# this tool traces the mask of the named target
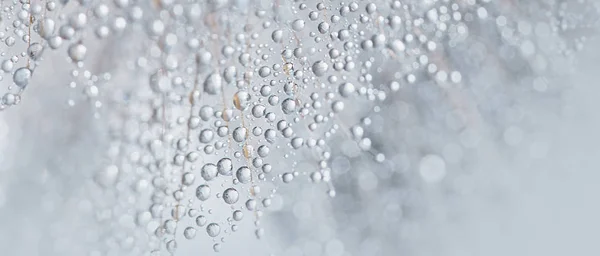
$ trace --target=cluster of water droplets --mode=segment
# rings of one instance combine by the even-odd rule
[[[403,125],[402,116],[408,111],[402,93],[414,87],[437,88],[448,93],[470,89],[464,69],[477,68],[490,52],[500,52],[498,63],[517,78],[520,70],[532,70],[536,75],[526,77],[536,91],[548,91],[546,79],[556,71],[550,68],[554,56],[567,56],[581,47],[586,38],[576,32],[597,27],[596,21],[572,14],[568,9],[592,5],[586,1],[570,4],[559,1],[530,1],[522,4],[524,13],[538,7],[530,16],[512,11],[512,1],[471,0],[277,1],[221,0],[195,1],[160,0],[68,1],[21,0],[3,4],[1,41],[6,45],[1,66],[9,86],[1,92],[0,110],[20,103],[28,87],[45,85],[35,82],[35,69],[42,65],[57,65],[43,60],[48,55],[65,56],[72,81],[68,85],[66,102],[72,106],[89,101],[98,119],[106,120],[110,140],[105,163],[93,179],[101,192],[94,195],[104,201],[95,205],[98,221],[105,224],[106,233],[93,253],[119,255],[120,250],[135,254],[170,252],[174,255],[183,239],[210,239],[216,252],[236,232],[243,220],[251,221],[257,238],[266,234],[260,220],[277,200],[275,196],[282,186],[313,183],[331,197],[336,197],[335,168],[347,169],[349,156],[365,155],[370,169],[392,164],[400,167],[406,160],[397,154],[398,141],[394,129]],[[474,142],[467,129],[462,145],[445,149],[446,155],[435,153],[419,155],[416,168],[424,183],[436,184],[446,177],[448,161]],[[373,189],[379,178],[370,173],[356,175],[360,189]],[[518,141],[522,131],[514,127],[503,133],[508,144]],[[390,116],[387,126],[373,129],[371,123]],[[502,38],[499,45],[487,44],[485,38]],[[455,111],[460,122],[467,123],[465,115]],[[589,7],[590,15],[597,15],[596,9]],[[109,196],[114,204],[105,203]]]

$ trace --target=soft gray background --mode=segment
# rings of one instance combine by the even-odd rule
[[[262,222],[267,234],[262,240],[255,239],[249,217],[240,226],[240,231],[228,238],[219,255],[303,255],[364,255],[404,255],[479,256],[512,255],[525,256],[600,255],[600,224],[599,185],[600,154],[599,80],[600,40],[591,40],[582,52],[576,53],[573,72],[549,84],[560,89],[552,100],[545,100],[546,96],[533,96],[523,101],[532,103],[521,108],[533,123],[522,136],[514,146],[505,145],[512,138],[510,133],[482,133],[476,154],[463,154],[473,160],[461,167],[461,172],[440,186],[423,185],[406,191],[407,184],[421,182],[407,178],[400,183],[380,182],[372,189],[372,185],[339,181],[340,196],[332,199],[327,197],[323,188],[304,183],[294,184],[280,190],[282,206],[267,213]],[[83,255],[86,250],[100,245],[93,242],[105,229],[93,220],[95,210],[88,202],[102,197],[87,189],[108,146],[101,128],[106,125],[102,119],[96,120],[87,103],[81,102],[74,107],[67,107],[65,94],[65,78],[53,77],[52,65],[40,66],[21,104],[0,114],[0,255]],[[178,255],[213,255],[212,242],[205,236],[192,241],[180,240]],[[418,161],[401,168],[402,156],[396,156],[395,166],[383,168],[368,163],[365,168],[372,171],[417,172]],[[383,133],[389,142],[399,146],[409,133],[395,134],[384,129]],[[390,206],[396,199],[406,205],[400,210]],[[485,105],[490,102],[481,101],[473,104]],[[434,132],[420,136],[437,136]],[[404,152],[414,150],[408,145]],[[359,180],[369,179],[368,173]],[[459,139],[461,135],[449,133]]]

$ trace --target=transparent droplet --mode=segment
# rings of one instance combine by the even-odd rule
[[[329,67],[329,66],[326,62],[322,61],[316,61],[312,66],[312,70],[315,75],[319,77],[324,76],[327,71]]]
[[[69,57],[75,62],[83,61],[84,60],[86,56],[87,50],[86,46],[80,43],[76,43],[76,44],[71,45],[68,50]]]
[[[244,166],[242,167],[240,167],[236,172],[236,177],[238,180],[240,182],[244,184],[248,183],[251,181],[251,177],[252,173],[250,169],[248,167]]]
[[[215,237],[219,235],[221,231],[220,225],[216,223],[209,223],[206,229],[207,233],[210,237]]]
[[[224,201],[228,204],[233,204],[237,202],[239,198],[239,194],[237,190],[233,188],[227,188],[223,193],[223,197]]]
[[[203,166],[201,170],[201,175],[204,180],[209,181],[213,179],[217,176],[218,172],[218,169],[216,165],[209,163]]]
[[[192,227],[187,227],[184,231],[184,235],[186,239],[193,239],[196,235],[196,229]]]
[[[201,185],[197,187],[196,192],[196,196],[199,200],[204,201],[206,201],[210,196],[211,190],[209,186],[207,185]]]
[[[13,80],[16,85],[22,88],[25,88],[28,84],[31,78],[32,74],[31,70],[27,67],[23,67],[16,70],[13,76]]]

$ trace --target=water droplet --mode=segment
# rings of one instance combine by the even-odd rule
[[[204,201],[206,201],[210,196],[211,190],[209,186],[207,185],[201,185],[197,187],[196,192],[196,196],[199,200]]]
[[[244,166],[241,166],[236,172],[236,177],[238,180],[240,182],[244,184],[249,183],[251,179],[252,172],[251,171],[248,167]]]
[[[76,44],[71,45],[68,50],[69,57],[75,62],[83,61],[85,59],[87,51],[87,47],[80,43],[76,43]]]
[[[225,176],[231,176],[232,174],[233,164],[230,158],[224,158],[220,160],[219,160],[217,164],[218,173]]]
[[[296,31],[300,31],[304,29],[305,25],[305,21],[301,19],[297,19],[292,22],[292,29]]]
[[[223,193],[223,197],[224,201],[228,204],[233,204],[237,202],[239,198],[239,194],[237,190],[233,188],[227,188]]]
[[[25,88],[28,84],[31,78],[32,74],[31,70],[29,68],[23,67],[16,70],[13,76],[13,80],[16,85],[22,88]]]
[[[222,78],[220,74],[216,72],[214,72],[207,76],[207,77],[204,83],[204,91],[209,94],[215,95],[219,93],[221,91],[222,85]]]
[[[204,180],[209,181],[213,179],[217,176],[218,172],[218,169],[216,165],[209,163],[203,166],[201,170],[201,175]]]
[[[316,61],[312,66],[312,70],[315,75],[319,77],[324,76],[327,71],[329,67],[329,66],[326,62],[322,61]]]
[[[196,235],[196,229],[192,227],[187,227],[184,231],[184,235],[186,239],[193,239]]]
[[[221,231],[220,225],[216,223],[209,223],[206,229],[207,233],[210,237],[215,237],[219,235]]]

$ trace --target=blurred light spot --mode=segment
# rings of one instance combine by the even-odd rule
[[[434,155],[427,155],[421,159],[419,167],[419,172],[423,180],[428,183],[435,183],[441,181],[445,177],[446,173],[446,164],[444,160],[440,156]]]

